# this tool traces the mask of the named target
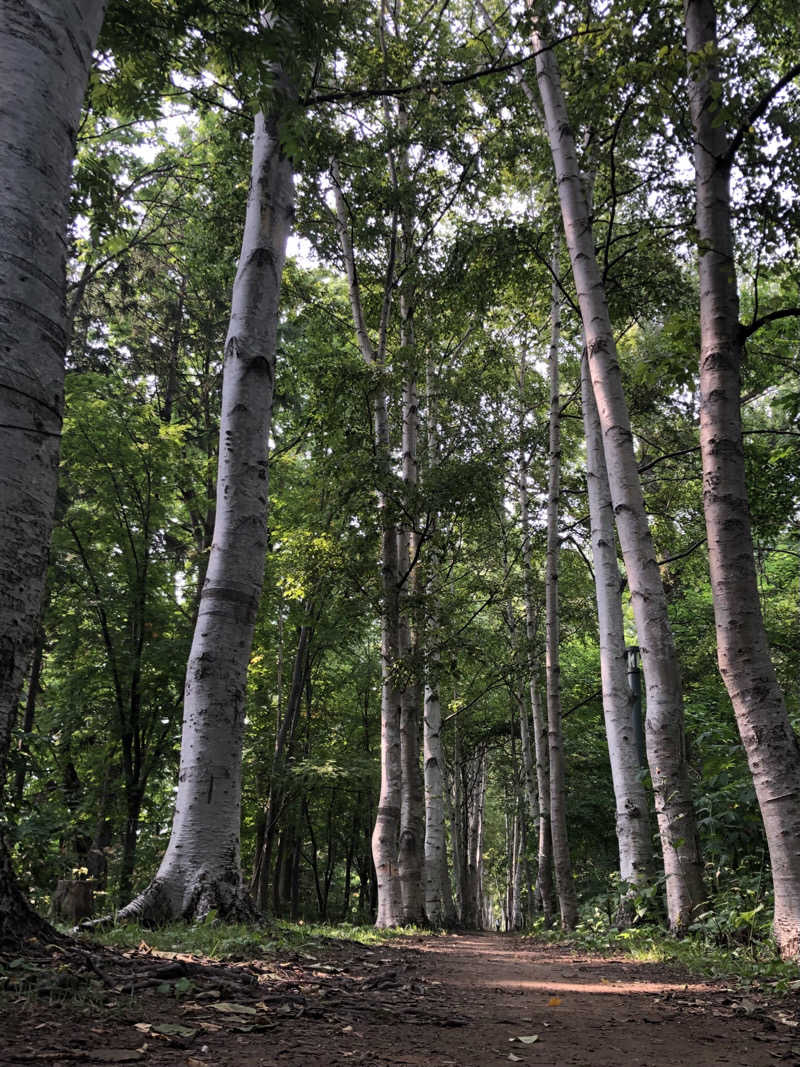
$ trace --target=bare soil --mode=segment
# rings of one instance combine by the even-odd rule
[[[93,952],[50,948],[48,965],[0,959],[0,972],[12,976],[0,998],[0,1063],[9,1067],[25,1064],[125,1063],[227,1067],[332,1067],[336,1065],[424,1065],[428,1067],[482,1067],[510,1063],[556,1067],[683,1067],[800,1065],[799,1003],[796,996],[778,1000],[718,983],[699,981],[667,966],[590,955],[509,936],[472,934],[414,938],[373,948],[338,941],[278,959],[221,966],[179,954]]]

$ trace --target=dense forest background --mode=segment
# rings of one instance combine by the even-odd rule
[[[696,820],[704,900],[691,921],[734,940],[768,935],[772,912],[770,858],[751,775],[717,657],[699,440],[701,325],[693,119],[681,6],[656,0],[548,5],[303,0],[263,15],[261,4],[138,0],[109,6],[80,121],[70,203],[66,401],[57,505],[43,615],[10,749],[5,806],[14,867],[33,904],[46,912],[58,881],[91,880],[97,914],[123,906],[150,883],[169,839],[177,781],[185,673],[214,531],[223,357],[249,190],[254,110],[280,113],[280,147],[296,175],[295,223],[281,289],[269,458],[268,550],[247,681],[241,812],[241,868],[261,909],[283,917],[374,922],[380,900],[371,839],[381,805],[381,690],[386,687],[386,521],[400,534],[394,583],[401,640],[389,668],[395,690],[416,694],[403,728],[416,734],[417,811],[408,820],[419,856],[424,842],[422,727],[438,697],[446,876],[438,921],[510,929],[543,922],[541,824],[555,796],[536,773],[548,759],[536,702],[563,724],[563,797],[571,863],[581,912],[626,922],[666,918],[663,874],[654,858],[634,881],[621,879],[605,715],[580,378],[585,340],[535,70],[543,19],[557,57],[631,422],[631,439],[682,676],[686,775]],[[741,409],[757,591],[774,667],[792,726],[800,714],[800,411],[798,315],[798,22],[792,2],[717,3],[715,122],[735,143],[731,207],[742,328]],[[648,800],[645,835],[660,856],[648,759],[638,747],[636,777]],[[642,710],[627,696],[631,739],[650,709],[636,651],[624,659],[630,685],[645,690]],[[621,555],[617,574],[626,646],[641,645]],[[386,451],[376,433],[375,394],[385,397]]]

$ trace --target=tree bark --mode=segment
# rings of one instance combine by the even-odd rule
[[[213,542],[186,674],[179,782],[170,841],[156,876],[144,892],[119,913],[119,919],[200,918],[213,909],[223,916],[250,918],[254,911],[242,883],[239,858],[242,746],[247,671],[262,583],[267,542],[268,470],[267,445],[271,418],[280,287],[294,205],[293,170],[280,148],[278,115],[258,113],[255,118],[251,180],[241,255],[233,291],[231,316],[225,349],[216,514]]]
[[[621,580],[617,562],[612,505],[602,445],[602,434],[585,354],[581,363],[581,387],[587,463],[587,483],[597,606],[604,716],[616,805],[615,822],[619,849],[620,873],[623,888],[643,885],[647,880],[651,856],[647,793],[643,783],[632,719],[634,703],[627,679],[626,652],[621,597]]]
[[[561,323],[560,312],[560,292],[558,280],[558,243],[556,239],[552,266],[554,278],[551,296],[551,333],[548,358],[550,395],[546,573],[545,579],[546,599],[546,665],[548,732],[550,775],[550,818],[554,867],[562,928],[571,930],[577,922],[578,913],[568,840],[566,801],[566,775],[561,718],[559,585],[560,538],[558,529],[561,473],[559,352]]]
[[[592,383],[603,432],[603,445],[619,539],[625,563],[639,639],[647,689],[647,747],[664,862],[669,922],[674,931],[684,931],[704,897],[698,838],[684,750],[682,686],[665,597],[650,531],[633,449],[633,441],[602,276],[597,260],[587,205],[555,56],[547,42],[546,15],[539,0],[528,0],[535,18],[532,41],[536,56],[537,76],[556,175],[564,229],[584,328]]]
[[[701,354],[700,359],[700,440],[703,471],[704,506],[715,617],[719,668],[731,700],[752,776],[766,832],[775,894],[774,933],[783,957],[798,957],[800,949],[800,753],[770,656],[758,592],[746,486],[742,435],[740,369],[743,351],[731,215],[730,180],[730,137],[724,121],[724,101],[718,57],[714,0],[686,0],[684,10],[689,62],[689,101],[695,141],[696,207],[699,254]]]
[[[55,503],[63,406],[64,361],[66,346],[66,234],[68,191],[78,123],[93,52],[105,11],[105,0],[29,0],[0,6],[0,68],[3,72],[3,103],[0,107],[0,262],[0,504],[0,793],[4,790],[11,736],[39,622]],[[0,940],[17,940],[39,924],[14,880],[4,829],[0,824]]]
[[[528,462],[522,433],[525,404],[526,363],[523,357],[520,369],[520,467],[519,494],[522,537],[522,558],[525,608],[526,668],[533,734],[533,752],[531,746],[526,712],[523,708],[520,717],[526,787],[532,817],[537,833],[537,879],[536,896],[541,901],[546,927],[551,927],[554,910],[552,870],[552,844],[550,828],[550,780],[547,726],[541,705],[536,673],[536,640],[537,622],[533,588],[531,529],[529,506]],[[534,770],[535,774],[535,794],[533,787]]]
[[[348,211],[342,190],[338,164],[334,161],[331,167],[334,184],[337,229],[347,278],[351,308],[357,340],[364,361],[378,372],[379,379],[372,393],[372,418],[379,483],[377,490],[381,535],[381,564],[382,586],[381,627],[381,785],[372,845],[378,888],[377,927],[399,926],[402,921],[402,897],[398,865],[398,842],[400,829],[402,768],[400,731],[402,696],[397,684],[396,669],[400,655],[399,575],[397,529],[390,512],[389,492],[391,479],[391,442],[385,383],[384,348],[391,301],[391,283],[386,287],[379,328],[380,345],[374,348],[364,317],[358,276],[350,234]]]

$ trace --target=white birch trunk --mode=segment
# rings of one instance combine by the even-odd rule
[[[548,729],[550,773],[550,817],[554,868],[562,927],[571,930],[577,922],[578,912],[569,850],[566,811],[566,782],[561,715],[559,584],[559,560],[560,556],[559,515],[561,469],[559,352],[560,342],[560,291],[558,285],[558,240],[555,241],[552,266],[554,279],[551,295],[551,335],[548,355],[550,396],[549,427],[549,455],[546,574],[546,666]]]
[[[456,731],[454,747],[452,779],[451,788],[445,792],[446,814],[450,822],[453,859],[453,889],[455,916],[458,922],[463,922],[464,848],[461,812],[462,800],[461,791],[460,748]]]
[[[719,668],[731,699],[754,783],[767,837],[775,896],[774,933],[783,957],[800,955],[800,753],[771,659],[758,594],[746,484],[741,423],[740,369],[743,350],[731,215],[729,134],[722,119],[725,104],[718,63],[715,6],[712,0],[686,0],[684,7],[689,65],[689,102],[695,138],[696,201],[699,254],[701,347],[700,366],[700,439],[703,470],[704,506],[715,617]]]
[[[406,601],[400,622],[400,658],[405,661],[407,681],[402,695],[400,732],[402,774],[400,827],[398,851],[398,866],[401,885],[403,924],[423,923],[425,916],[425,899],[424,802],[420,766],[419,727],[421,687],[416,680],[416,647],[420,629],[412,625],[412,613],[419,596],[419,569],[411,560],[416,551],[416,537],[411,520],[405,520],[398,529],[398,566],[400,581],[405,576]],[[410,366],[403,396],[402,466],[407,505],[415,495],[418,479],[418,406],[416,386]],[[407,353],[413,350],[413,330],[407,298],[401,294],[402,346]]]
[[[531,534],[528,495],[528,469],[525,453],[521,451],[519,492],[522,535],[522,553],[525,607],[526,663],[533,735],[533,752],[531,753],[530,736],[526,747],[523,733],[523,759],[535,758],[536,791],[535,824],[538,832],[537,857],[537,884],[536,895],[541,902],[546,924],[551,925],[554,908],[552,873],[552,846],[550,826],[550,776],[547,726],[540,699],[535,667],[537,622],[533,595]],[[520,377],[521,394],[524,393],[525,365],[523,360]],[[530,791],[528,770],[526,765],[526,790]],[[527,734],[527,720],[523,726]],[[534,808],[533,802],[529,799],[529,805]]]
[[[225,347],[216,515],[213,540],[186,676],[179,781],[170,842],[154,880],[140,896],[120,912],[119,918],[200,918],[214,908],[221,915],[248,916],[252,908],[242,883],[239,859],[242,744],[247,673],[267,547],[268,470],[267,445],[271,418],[281,277],[294,213],[293,173],[289,160],[281,153],[277,116],[255,116],[251,178],[242,248],[232,296],[231,316]]]
[[[514,813],[513,858],[513,873],[510,924],[512,930],[518,931],[523,928],[523,921],[521,899],[523,868],[523,843],[524,839],[523,826],[523,818],[519,810]]]
[[[628,886],[640,886],[647,881],[651,852],[647,794],[642,780],[637,742],[633,727],[634,702],[627,680],[626,652],[621,597],[621,582],[617,561],[612,507],[602,443],[602,434],[585,355],[581,363],[581,386],[587,462],[587,483],[597,606],[604,716],[615,798],[615,820],[619,851],[621,882]]]
[[[428,923],[436,929],[449,924],[453,919],[449,888],[445,827],[445,798],[444,767],[441,734],[442,725],[439,686],[440,655],[431,645],[437,644],[439,621],[435,581],[439,561],[436,553],[431,553],[428,568],[428,579],[426,592],[424,713],[423,718],[423,756],[425,803],[424,869],[425,873],[425,911]],[[428,464],[429,470],[436,466],[439,454],[438,423],[431,365],[429,361],[426,368],[426,399]]]
[[[0,738],[0,793],[4,786],[11,735],[38,628],[55,504],[63,405],[64,362],[67,340],[65,300],[67,204],[76,133],[94,48],[105,11],[105,0],[39,0],[22,3],[4,1],[0,5],[0,69],[2,73],[2,102],[0,106],[0,380]],[[37,922],[15,883],[3,831],[0,825],[0,938],[21,936]]]
[[[555,56],[543,31],[547,16],[540,2],[528,0],[536,21],[531,41],[536,52],[536,70],[556,176],[565,234],[585,333],[592,382],[603,432],[603,444],[619,539],[625,563],[639,639],[647,689],[647,747],[665,868],[668,916],[673,930],[684,930],[704,897],[701,862],[692,798],[684,753],[682,687],[662,582],[656,560],[633,449],[633,441],[601,271],[596,258],[590,220]]]

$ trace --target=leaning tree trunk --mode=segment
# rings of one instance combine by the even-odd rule
[[[663,586],[656,558],[635,459],[632,436],[603,279],[596,256],[590,219],[555,56],[545,37],[546,14],[543,3],[528,0],[534,15],[532,41],[536,56],[536,71],[556,175],[565,234],[583,323],[592,382],[603,433],[603,444],[618,533],[628,578],[647,687],[647,749],[664,860],[668,914],[672,930],[684,931],[704,896],[698,838],[684,749],[682,686]]]
[[[277,114],[256,114],[251,178],[241,255],[233,290],[231,318],[225,348],[216,517],[213,541],[186,675],[179,783],[170,841],[156,876],[143,893],[119,913],[119,919],[200,918],[214,908],[223,917],[250,917],[254,910],[242,883],[239,858],[242,747],[247,671],[262,583],[267,541],[268,472],[267,446],[272,408],[280,286],[294,204],[293,168],[281,149]]]
[[[548,357],[550,390],[546,573],[546,668],[550,785],[550,818],[554,867],[562,927],[570,930],[577,924],[578,912],[569,848],[566,813],[566,780],[561,715],[559,586],[560,539],[558,530],[561,474],[559,350],[560,342],[560,294],[558,276],[558,242],[556,238],[552,268],[554,278],[551,297],[551,334]]]
[[[689,100],[695,139],[696,207],[699,257],[701,350],[700,361],[700,440],[703,469],[704,505],[720,671],[731,699],[753,779],[767,837],[775,895],[774,931],[782,956],[798,957],[800,946],[800,753],[770,656],[758,594],[746,485],[740,407],[740,369],[743,349],[731,219],[730,174],[735,149],[725,127],[717,44],[714,0],[687,0],[684,10],[689,61]]]
[[[644,884],[647,879],[651,856],[647,793],[642,780],[638,747],[633,728],[634,703],[627,679],[625,638],[621,599],[621,581],[617,561],[612,505],[602,445],[602,434],[585,354],[581,362],[581,386],[587,462],[586,470],[597,607],[604,716],[616,806],[615,818],[623,889]],[[620,919],[626,918],[624,903]]]
[[[105,11],[105,0],[38,0],[37,4],[4,1],[0,6],[0,69],[3,73],[3,103],[0,107],[0,451],[0,759],[0,797],[4,789],[11,734],[38,627],[55,505],[63,405],[64,362],[66,346],[66,234],[68,191],[78,123],[93,52]],[[14,878],[3,827],[0,819],[0,940],[18,939],[40,923],[23,898]]]

